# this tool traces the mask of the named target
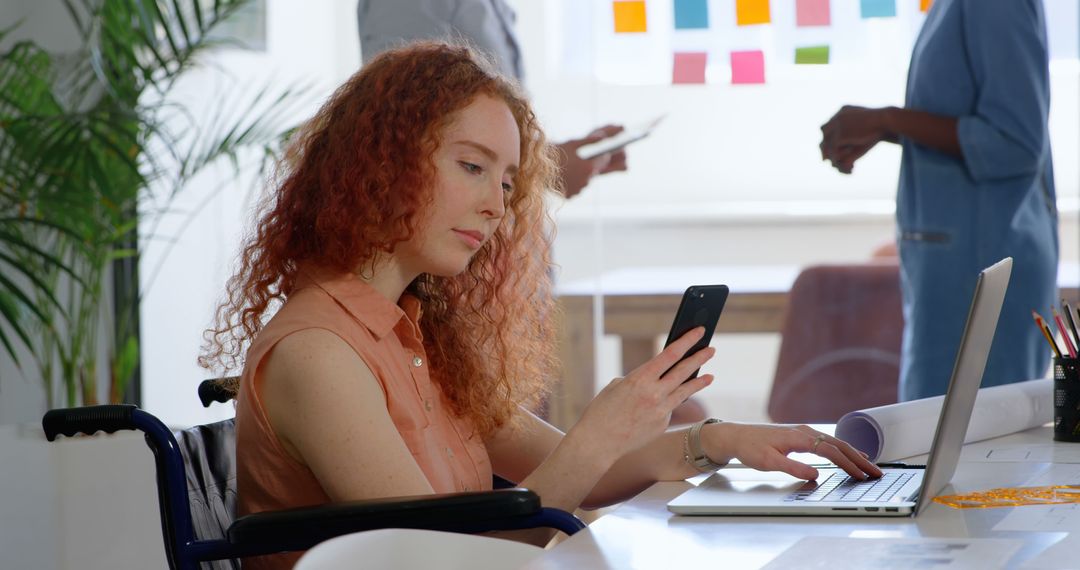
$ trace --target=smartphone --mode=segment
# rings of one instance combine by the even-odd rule
[[[709,346],[719,318],[729,293],[729,288],[725,285],[695,285],[689,287],[685,292],[678,308],[665,345],[666,347],[689,331],[699,326],[705,326],[705,333],[683,356],[681,360]],[[699,370],[695,370],[686,380],[698,377]]]

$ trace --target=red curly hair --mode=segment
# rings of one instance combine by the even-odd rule
[[[517,406],[535,407],[557,370],[553,324],[555,313],[549,275],[549,221],[543,197],[557,185],[555,159],[534,114],[517,86],[494,72],[490,63],[468,48],[425,42],[381,54],[343,84],[292,142],[278,168],[276,190],[262,202],[255,232],[244,241],[237,273],[228,281],[225,300],[217,307],[215,325],[207,330],[199,365],[222,373],[242,368],[244,352],[275,310],[293,291],[300,266],[312,265],[344,273],[370,264],[414,236],[432,195],[435,167],[433,159],[443,132],[455,115],[482,94],[502,101],[509,107],[521,135],[519,168],[500,228],[459,275],[450,278],[422,274],[409,288],[423,303],[421,327],[434,378],[458,415],[469,418],[483,437],[508,422]]]

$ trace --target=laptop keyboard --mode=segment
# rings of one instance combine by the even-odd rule
[[[815,502],[822,501],[853,502],[857,501],[868,502],[888,501],[917,473],[899,471],[885,473],[881,478],[861,481],[852,478],[841,472],[834,472],[827,478],[819,483],[814,481],[807,482],[802,488],[785,497],[785,501],[810,501]]]

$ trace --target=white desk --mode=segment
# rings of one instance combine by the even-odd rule
[[[658,568],[716,568],[749,569],[761,567],[806,536],[898,538],[938,537],[1006,538],[1023,541],[1022,549],[1009,561],[1009,567],[1016,567],[1066,536],[1065,532],[1004,532],[991,530],[1012,508],[956,509],[934,504],[916,518],[774,517],[690,517],[673,515],[665,509],[668,501],[693,485],[689,482],[658,484],[591,524],[588,528],[548,551],[525,567],[530,570],[577,568]],[[1046,427],[967,446],[951,485],[944,490],[946,494],[979,491],[995,487],[1020,485],[1052,464],[1036,462],[986,462],[979,459],[996,445],[1032,444],[1071,448],[1080,444],[1052,443],[1050,427]]]

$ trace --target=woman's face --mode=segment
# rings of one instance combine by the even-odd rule
[[[415,238],[398,247],[397,260],[414,272],[445,276],[456,275],[464,271],[471,259],[496,231],[505,212],[505,205],[513,189],[513,177],[520,163],[520,134],[511,111],[503,101],[481,94],[469,105],[460,111],[442,134],[439,146],[433,157],[436,171],[431,205],[423,215]]]

